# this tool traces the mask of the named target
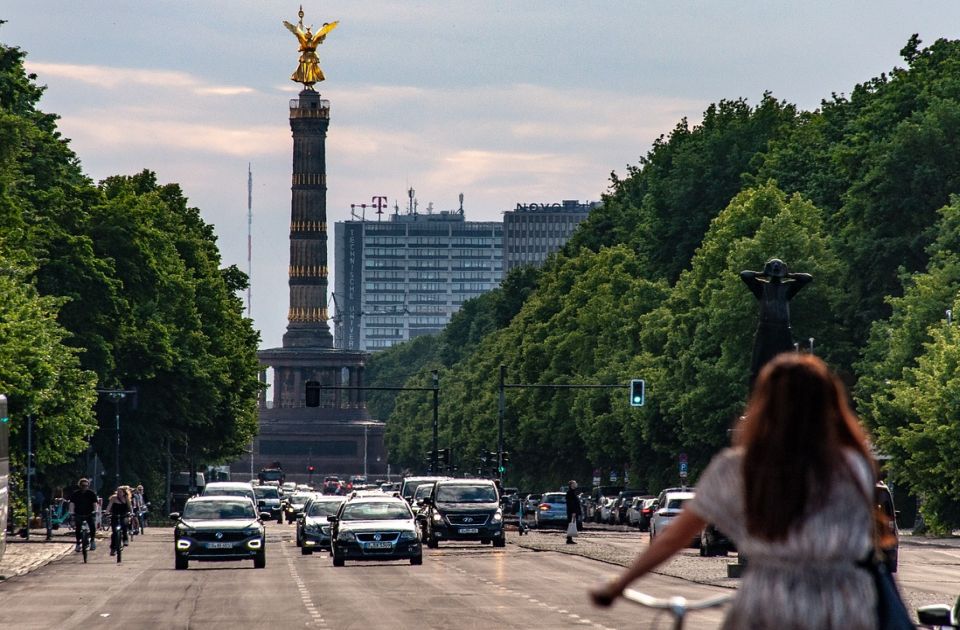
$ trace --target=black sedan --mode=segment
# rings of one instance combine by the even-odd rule
[[[193,497],[186,502],[183,513],[170,513],[170,519],[176,521],[174,539],[175,569],[186,570],[190,561],[231,561],[252,559],[255,568],[264,568],[266,563],[265,548],[265,528],[261,519],[270,517],[269,513],[258,513],[252,501],[245,497],[216,496]]]
[[[336,516],[327,517],[332,526],[332,554],[334,567],[343,567],[346,560],[362,560],[367,561],[408,559],[412,565],[422,564],[422,548],[414,517],[407,502],[400,498],[387,495],[375,496],[354,496],[344,502]]]
[[[320,495],[309,500],[305,505],[303,513],[297,520],[296,545],[301,548],[302,555],[310,555],[314,550],[331,549],[331,525],[326,518],[336,515],[345,497],[339,496]]]

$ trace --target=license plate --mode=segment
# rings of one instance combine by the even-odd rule
[[[388,541],[376,541],[372,542],[366,543],[366,547],[370,549],[389,549],[392,547],[392,543]]]
[[[460,534],[474,534],[479,532],[479,528],[460,528],[459,531]]]
[[[227,549],[233,547],[233,543],[227,542],[212,542],[207,544],[207,548],[212,549]]]

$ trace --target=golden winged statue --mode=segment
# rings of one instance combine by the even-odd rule
[[[322,27],[316,34],[312,33],[312,26],[304,28],[303,23],[304,12],[301,5],[298,15],[300,19],[296,26],[284,20],[282,24],[298,38],[300,55],[298,67],[291,76],[291,80],[303,84],[306,88],[311,89],[313,84],[325,80],[324,75],[319,65],[319,59],[316,53],[317,46],[321,45],[329,32],[336,28],[339,22],[324,23]]]

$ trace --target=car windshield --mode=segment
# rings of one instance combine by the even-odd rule
[[[669,499],[666,507],[669,509],[682,509],[684,504],[689,499]]]
[[[252,503],[248,501],[196,501],[186,503],[182,517],[183,519],[204,520],[243,519],[252,519],[256,517]]]
[[[549,494],[543,495],[542,502],[546,503],[555,504],[561,504],[565,503],[565,495],[557,493],[558,494]]]
[[[315,517],[331,516],[336,514],[342,502],[334,501],[316,501],[310,504],[308,512],[308,516]]]
[[[229,488],[210,488],[208,487],[203,495],[208,496],[249,496],[249,491],[241,489]]]
[[[271,487],[254,487],[253,489],[255,494],[258,499],[279,499],[279,494],[277,488]]]
[[[405,482],[403,489],[403,496],[408,499],[414,496],[417,489],[424,484],[430,484],[431,486],[435,484],[435,481],[424,480],[422,481],[409,481]]]
[[[414,499],[420,499],[425,497],[429,495],[432,491],[434,484],[430,483],[431,484],[423,484],[418,487],[414,495]]]
[[[441,485],[436,488],[436,501],[441,502],[472,503],[491,503],[497,501],[497,495],[496,488],[492,485]]]
[[[341,521],[382,520],[409,519],[413,517],[412,516],[406,504],[394,501],[388,502],[368,502],[354,503],[344,506],[341,516]]]

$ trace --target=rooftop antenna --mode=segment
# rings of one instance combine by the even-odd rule
[[[459,195],[459,209],[458,211],[460,215],[464,215],[464,209],[463,205],[464,199],[464,194],[461,192]]]
[[[427,208],[427,214],[432,214],[433,210],[433,202],[429,202]]]
[[[409,202],[408,209],[408,214],[414,214],[415,210],[414,209],[414,202],[415,191],[411,186],[407,191],[408,193]]]
[[[395,201],[394,210],[394,214],[397,215],[399,214],[399,205],[397,201]]]
[[[247,264],[248,277],[247,300],[247,316],[252,319],[252,314],[251,310],[252,304],[252,170],[251,165],[248,161],[248,236],[247,242],[248,248]]]

